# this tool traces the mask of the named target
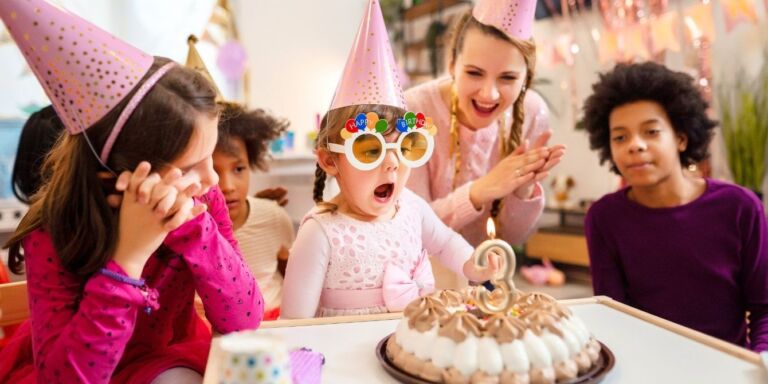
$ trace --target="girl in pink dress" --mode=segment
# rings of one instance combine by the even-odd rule
[[[258,327],[263,313],[262,296],[232,237],[231,223],[210,160],[216,143],[218,116],[214,90],[202,76],[167,59],[150,57],[81,19],[41,0],[23,1],[12,0],[0,2],[0,16],[19,45],[69,132],[52,149],[45,167],[46,180],[10,242],[10,267],[17,273],[26,266],[31,316],[0,354],[0,382],[93,383],[201,383],[211,336],[194,309],[193,297],[196,290],[203,299],[207,317],[216,332],[224,333]],[[122,194],[121,203],[108,202],[107,196],[116,192],[96,175],[105,170],[119,176],[113,187]]]
[[[290,253],[284,285],[281,318],[296,318],[377,313],[402,310],[410,301],[434,291],[434,280],[427,255],[433,255],[456,273],[475,281],[486,281],[498,271],[500,258],[492,257],[488,268],[478,269],[470,258],[474,249],[439,219],[425,201],[404,187],[412,169],[423,165],[432,154],[437,127],[421,113],[407,112],[397,77],[397,72],[378,3],[371,0],[357,38],[329,112],[323,120],[317,140],[318,169],[316,173],[315,200],[318,204],[304,219]],[[326,175],[336,177],[341,192],[328,202],[322,201]]]

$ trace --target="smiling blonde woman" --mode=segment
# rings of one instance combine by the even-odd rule
[[[435,151],[427,165],[413,171],[408,187],[427,200],[445,223],[462,234],[471,244],[476,245],[486,238],[485,222],[489,216],[495,217],[500,237],[511,243],[523,243],[540,216],[544,206],[544,193],[539,183],[560,160],[566,150],[563,145],[546,146],[550,135],[547,108],[540,96],[530,90],[535,67],[536,47],[530,35],[536,1],[524,0],[479,1],[473,9],[458,17],[452,28],[449,50],[449,75],[412,88],[405,93],[408,106],[433,117],[436,125],[441,128],[435,138]],[[450,282],[439,276],[438,284],[447,287],[462,286],[462,281]]]

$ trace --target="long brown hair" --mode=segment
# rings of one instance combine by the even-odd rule
[[[46,158],[43,172],[48,178],[33,199],[29,210],[13,235],[5,245],[9,250],[9,267],[15,273],[21,273],[24,258],[21,249],[23,239],[31,232],[42,227],[49,233],[58,256],[67,271],[80,276],[90,276],[109,261],[117,240],[117,212],[109,207],[106,198],[109,189],[103,187],[97,173],[104,170],[90,148],[83,134],[62,136]],[[192,70],[176,66],[163,76],[139,104],[128,120],[113,147],[106,166],[118,173],[135,168],[142,161],[148,161],[154,170],[161,170],[184,152],[195,129],[195,122],[200,113],[216,116],[218,109],[215,102],[215,91],[204,77]],[[119,115],[137,88],[98,122],[87,129],[86,133],[97,149],[102,147]],[[158,57],[144,78],[145,79],[170,60]]]
[[[328,150],[328,143],[344,144],[341,135],[341,131],[344,127],[347,120],[355,118],[358,114],[363,113],[375,112],[381,119],[386,119],[389,123],[388,130],[382,133],[385,137],[394,131],[397,118],[403,117],[406,111],[400,108],[392,106],[379,104],[362,104],[338,108],[331,110],[323,117],[319,131],[316,140],[316,149],[323,149]],[[321,207],[321,212],[335,212],[338,207],[334,204],[323,201],[323,195],[327,175],[317,162],[316,166],[315,179],[313,191],[313,199],[317,206]]]
[[[464,46],[464,40],[469,30],[476,29],[487,35],[510,43],[520,50],[525,60],[527,73],[524,85],[518,98],[513,104],[513,118],[509,130],[508,136],[503,144],[504,153],[501,153],[502,157],[512,152],[522,142],[522,126],[525,116],[524,105],[525,93],[530,87],[535,73],[536,59],[536,46],[533,40],[524,40],[512,38],[497,28],[483,24],[473,17],[471,9],[457,16],[449,31],[447,48],[448,62],[454,65]]]

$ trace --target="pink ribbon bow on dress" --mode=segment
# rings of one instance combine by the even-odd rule
[[[389,311],[401,311],[412,301],[420,297],[434,292],[435,288],[435,282],[430,262],[427,257],[426,252],[423,251],[414,269],[412,274],[401,266],[391,262],[386,267],[384,272],[382,292],[385,305]]]

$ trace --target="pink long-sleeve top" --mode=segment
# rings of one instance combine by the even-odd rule
[[[451,155],[450,110],[440,95],[439,84],[447,79],[436,79],[408,90],[405,95],[410,111],[421,112],[432,118],[438,129],[435,139],[435,149],[427,165],[413,169],[408,184],[409,188],[428,201],[439,217],[449,226],[460,233],[474,246],[487,239],[486,222],[490,214],[490,203],[476,211],[468,195],[473,181],[486,174],[499,162],[498,123],[474,131],[464,126],[459,127],[461,163],[454,190],[454,163]],[[532,231],[544,208],[544,195],[541,185],[537,183],[531,199],[519,199],[513,193],[503,199],[503,207],[499,215],[501,226],[499,236],[512,244],[522,243]],[[528,91],[525,101],[525,120],[523,126],[523,137],[533,143],[537,137],[548,129],[548,113],[545,103],[537,93]]]
[[[306,318],[318,316],[358,315],[388,312],[390,306],[383,297],[387,282],[386,275],[393,269],[401,269],[407,276],[418,279],[414,272],[424,267],[427,279],[416,283],[420,285],[430,280],[431,272],[426,254],[433,255],[443,264],[459,275],[463,276],[463,264],[471,257],[473,249],[462,237],[444,224],[422,198],[404,188],[399,198],[397,212],[393,218],[364,222],[340,213],[320,212],[316,208],[309,212],[303,221],[290,252],[284,283],[281,318]]]
[[[146,291],[98,273],[85,280],[65,270],[56,254],[50,235],[43,229],[37,230],[24,239],[31,317],[31,330],[35,372],[38,383],[68,383],[145,382],[164,370],[177,366],[186,366],[203,372],[211,334],[201,335],[197,326],[199,319],[193,305],[195,290],[202,297],[208,319],[216,332],[226,333],[259,327],[263,312],[263,300],[257,284],[244,262],[233,236],[231,223],[220,191],[217,186],[200,199],[209,205],[209,210],[169,234],[164,242],[169,255],[161,257],[156,253],[149,259],[142,273],[148,287]],[[110,260],[105,268],[124,275],[119,265]],[[148,315],[144,310],[148,305],[154,308]]]

